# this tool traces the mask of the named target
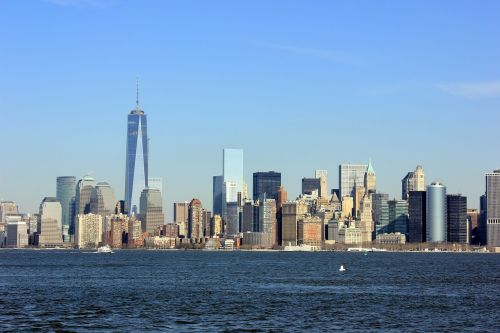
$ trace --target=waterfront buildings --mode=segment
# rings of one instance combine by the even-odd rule
[[[243,171],[243,149],[227,149],[223,149],[223,185],[222,216],[227,225],[227,233],[235,234],[239,232],[239,223],[234,222],[239,220],[239,210],[233,208],[235,203],[237,208],[242,203],[237,200],[242,197],[244,184]],[[228,206],[231,203],[231,210],[229,213]],[[228,216],[230,212],[232,215]]]
[[[22,248],[28,246],[28,233],[27,226],[26,222],[22,221],[8,221],[9,219],[5,217],[6,224],[5,228],[6,238],[6,247],[13,248]],[[0,239],[0,245],[2,245],[3,239]]]
[[[223,206],[223,186],[224,182],[223,177],[222,175],[218,176],[213,176],[213,213],[222,216]]]
[[[74,215],[90,213],[90,200],[93,189],[95,186],[95,179],[88,175],[86,175],[81,179],[79,180],[76,186],[75,200],[74,209]],[[70,228],[70,234],[73,234],[74,228],[73,224]],[[71,222],[75,222],[74,218]]]
[[[467,218],[467,198],[459,194],[455,195],[449,194],[447,197],[447,242],[453,243],[457,243],[468,244],[470,236],[470,225]]]
[[[307,212],[307,206],[304,201],[297,200],[299,201],[287,202],[283,203],[282,210],[282,245],[297,245],[297,228],[298,222]]]
[[[371,194],[376,192],[376,175],[370,159],[369,162],[364,178],[364,187],[367,193]]]
[[[304,217],[298,221],[297,230],[297,244],[311,245],[317,249],[321,249],[323,241],[323,221],[317,216],[311,216],[309,215]]]
[[[486,227],[487,245],[493,247],[500,247],[500,169],[486,174]]]
[[[253,199],[254,201],[261,197],[265,193],[267,198],[271,198],[276,199],[278,191],[281,185],[281,173],[273,171],[269,171],[267,172],[257,172],[253,173]]]
[[[320,193],[321,183],[321,179],[319,178],[302,178],[302,194],[306,194],[310,195],[314,193],[316,193],[319,197]]]
[[[388,194],[382,193],[375,193],[371,195],[372,199],[372,215],[374,223],[375,235],[387,233],[389,232],[389,211],[388,202],[389,198]]]
[[[319,196],[322,197],[328,197],[329,193],[328,192],[328,181],[327,183],[328,171],[326,170],[315,170],[315,178],[320,179]]]
[[[251,232],[256,231],[254,228],[254,220],[253,216],[254,206],[253,202],[250,200],[246,200],[243,205],[242,210],[242,232]]]
[[[61,246],[63,242],[62,225],[62,208],[60,203],[55,197],[45,197],[40,204],[39,213],[39,223],[37,229],[39,234],[38,241],[38,245],[41,247],[54,247]]]
[[[436,181],[427,186],[426,219],[427,224],[426,227],[426,242],[446,242],[447,224],[446,190],[446,187],[440,182]]]
[[[72,176],[61,176],[56,178],[56,199],[60,202],[62,210],[62,223],[63,229],[71,230],[71,226],[73,226],[75,197],[76,191],[76,177]],[[69,241],[69,237],[65,237],[64,241],[66,242]]]
[[[370,197],[367,192],[361,201],[360,210],[360,218],[358,222],[359,226],[358,228],[361,230],[361,241],[366,243],[372,241],[372,236],[374,229],[372,214],[372,201]]]
[[[418,165],[414,171],[407,174],[402,180],[402,200],[408,200],[408,196],[409,192],[414,191],[425,191],[425,177],[424,172],[422,166]]]
[[[202,204],[200,200],[195,198],[196,199],[192,199],[189,205],[188,220],[188,238],[193,239],[195,242],[203,238],[203,209]]]
[[[90,212],[94,214],[98,214],[105,218],[105,216],[113,214],[115,211],[117,202],[113,190],[109,184],[105,182],[98,182],[92,190],[90,200]]]
[[[128,116],[127,131],[126,160],[125,183],[125,200],[127,209],[130,214],[139,214],[140,199],[143,189],[148,188],[148,170],[149,148],[147,130],[147,117],[143,110],[139,107],[139,98],[137,93],[136,108],[130,112]]]
[[[467,209],[467,217],[470,227],[470,243],[473,244],[479,244],[479,228],[480,214],[478,209]]]
[[[185,203],[174,203],[173,206],[173,215],[174,223],[178,225],[179,227],[179,236],[182,236],[186,238],[188,237],[188,221],[189,207],[189,203],[187,202],[183,202]]]
[[[19,211],[18,212],[18,207],[16,203],[12,201],[0,201],[0,223],[5,223],[6,221],[6,217],[9,216],[14,215],[18,215]]]
[[[162,205],[162,199],[160,190],[156,189],[148,188],[142,190],[140,201],[140,214],[142,222],[142,228],[143,232],[147,232],[153,234],[158,226],[162,226],[164,223],[164,217]]]
[[[421,243],[426,241],[426,228],[427,224],[426,219],[426,191],[409,191],[408,205],[409,217],[408,234],[408,238],[409,242],[416,243]]]
[[[101,215],[89,213],[90,214],[81,214],[77,215],[76,219],[75,232],[75,245],[79,248],[97,248],[102,241],[103,227],[103,219]]]
[[[389,220],[389,224],[388,233],[395,233],[399,232],[400,234],[407,235],[408,233],[408,205],[407,201],[403,200],[398,200],[394,199],[388,201]]]
[[[218,214],[214,214],[211,220],[211,235],[214,237],[221,237],[224,232],[223,222],[222,217]]]
[[[384,245],[395,244],[405,244],[406,242],[406,238],[405,234],[402,234],[398,232],[394,233],[388,233],[377,235],[376,242],[378,244]]]
[[[363,164],[340,164],[339,167],[339,185],[340,195],[339,199],[342,200],[344,196],[355,196],[354,192],[356,187],[364,187],[365,174],[369,165]]]

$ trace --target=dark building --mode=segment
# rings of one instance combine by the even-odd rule
[[[213,176],[213,214],[222,216],[223,196],[223,177],[222,175],[220,176]]]
[[[422,243],[426,241],[426,191],[410,191],[408,200],[409,206],[409,242],[418,243]]]
[[[404,200],[398,200],[394,199],[388,201],[389,224],[389,232],[392,233],[398,232],[407,235],[408,233],[408,203]]]
[[[451,243],[457,243],[468,244],[470,232],[469,231],[469,225],[467,217],[467,198],[459,194],[455,195],[447,195],[447,241]]]
[[[319,195],[321,184],[321,179],[319,178],[302,178],[302,194],[312,194],[313,191],[318,191],[318,195]]]
[[[265,193],[268,198],[276,198],[279,189],[281,185],[281,173],[272,171],[267,172],[257,172],[253,173],[253,200],[256,201],[261,195]]]
[[[254,231],[253,224],[253,205],[252,201],[248,200],[243,204],[242,215],[242,232],[250,232]]]
[[[480,197],[480,213],[478,229],[479,239],[479,244],[482,245],[486,245],[487,241],[487,198],[486,194],[485,194]]]

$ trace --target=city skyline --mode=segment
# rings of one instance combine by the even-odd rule
[[[282,173],[282,183],[292,199],[301,192],[301,178],[311,177],[316,169],[327,169],[329,189],[337,187],[337,166],[345,163],[364,164],[371,158],[376,171],[378,191],[400,198],[401,179],[417,165],[425,167],[427,185],[436,180],[445,184],[449,193],[461,193],[469,198],[468,206],[478,208],[480,195],[485,192],[483,175],[500,167],[500,156],[491,153],[500,121],[500,73],[495,61],[500,55],[499,47],[490,42],[499,33],[495,14],[500,9],[496,2],[485,2],[479,7],[467,2],[453,3],[455,10],[449,13],[449,3],[434,4],[432,13],[427,10],[428,3],[390,4],[365,4],[366,10],[358,11],[355,4],[320,2],[314,7],[296,3],[280,16],[270,15],[269,9],[280,10],[280,4],[226,4],[223,11],[208,5],[158,4],[147,9],[133,2],[128,6],[110,1],[103,6],[68,1],[65,6],[48,1],[4,2],[0,3],[1,31],[0,40],[5,47],[0,60],[7,65],[0,81],[0,90],[7,126],[0,131],[1,142],[13,142],[7,159],[0,166],[0,199],[17,201],[22,212],[36,212],[41,198],[56,195],[55,179],[59,176],[75,176],[78,180],[90,172],[97,181],[108,181],[118,198],[123,198],[126,114],[133,106],[136,75],[141,79],[141,104],[148,113],[148,135],[150,139],[149,174],[162,178],[167,221],[171,219],[171,203],[199,198],[207,208],[212,206],[212,176],[221,174],[220,155],[223,148],[242,148],[245,154],[244,178],[252,194],[252,172],[275,170]],[[130,23],[133,18],[147,22],[138,33]],[[262,23],[249,29],[244,23],[256,17]],[[274,134],[282,145],[269,145]],[[181,41],[174,32],[182,28],[184,36]],[[51,17],[51,25],[45,24],[47,15]],[[113,22],[116,29],[107,29]]]

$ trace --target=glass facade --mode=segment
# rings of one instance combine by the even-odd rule
[[[278,191],[281,185],[281,173],[272,171],[268,172],[257,172],[253,173],[253,199],[254,201],[261,197],[265,192],[267,198],[271,198],[276,199]]]
[[[389,216],[389,233],[394,233],[398,232],[407,235],[408,233],[408,205],[407,201],[403,200],[388,200]]]
[[[222,216],[222,212],[223,210],[222,206],[223,198],[223,177],[222,175],[220,176],[213,176],[213,214]]]
[[[426,220],[427,218],[426,239],[427,242],[445,242],[446,240],[447,211],[446,204],[446,187],[442,184],[438,182],[435,182],[427,187]]]
[[[409,242],[421,243],[426,241],[426,191],[411,191],[408,198],[409,210]]]
[[[148,147],[147,124],[147,118],[144,112],[138,108],[130,112],[128,116],[127,141],[126,158],[125,193],[125,199],[126,205],[130,214],[139,212],[140,198],[142,190],[148,187]]]
[[[452,243],[456,243],[469,244],[469,237],[470,233],[469,229],[469,225],[467,217],[467,198],[461,195],[447,195],[447,241]]]
[[[345,196],[355,196],[355,187],[364,187],[364,182],[365,174],[368,168],[368,165],[341,164],[339,167],[339,179],[340,201]]]
[[[312,194],[313,191],[317,191],[319,196],[321,188],[321,179],[319,178],[302,178],[302,194]]]
[[[379,234],[388,233],[389,219],[388,194],[380,193],[373,193],[372,196],[372,215],[375,227],[375,236]]]
[[[70,227],[74,225],[73,219],[74,217],[74,205],[76,190],[76,177],[72,176],[62,176],[56,178],[56,199],[60,202],[62,210],[62,225],[70,229]]]

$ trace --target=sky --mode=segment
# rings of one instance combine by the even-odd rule
[[[212,208],[212,176],[222,174],[222,148],[244,148],[244,171],[251,195],[252,172],[273,170],[282,172],[282,182],[292,199],[300,193],[301,177],[313,177],[315,168],[329,170],[328,187],[337,188],[339,163],[367,163],[371,157],[377,176],[377,190],[399,199],[401,192],[401,179],[418,164],[423,165],[427,183],[440,179],[450,192],[467,195],[469,207],[476,207],[485,187],[484,174],[500,167],[500,26],[498,1],[226,1],[6,0],[0,2],[0,141],[3,147],[0,163],[0,199],[17,201],[22,212],[36,212],[44,196],[55,196],[56,176],[92,174],[96,180],[109,182],[120,200],[124,194],[127,113],[135,107],[136,77],[140,80],[140,103],[147,115],[150,144],[150,176],[163,177],[167,222],[172,220],[172,203],[199,198],[207,209]]]

